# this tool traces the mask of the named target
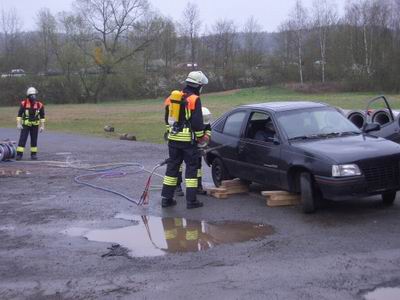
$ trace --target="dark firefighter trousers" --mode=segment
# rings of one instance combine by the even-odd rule
[[[198,183],[197,173],[198,167],[198,162],[200,155],[196,145],[184,142],[169,142],[169,160],[163,185],[162,194],[162,198],[173,199],[175,189],[178,183],[179,170],[183,161],[186,166],[185,171],[186,195],[187,202],[196,202],[196,198]]]
[[[202,187],[202,157],[200,156],[198,160],[197,173],[198,182],[198,186],[199,188]],[[178,182],[177,186],[180,186],[182,182],[182,179],[183,167],[181,164],[179,171],[178,178]]]
[[[23,154],[27,139],[30,134],[31,148],[31,154],[36,154],[37,152],[37,142],[38,138],[39,126],[38,125],[34,125],[30,126],[23,125],[23,129],[21,131],[17,151],[18,154]]]

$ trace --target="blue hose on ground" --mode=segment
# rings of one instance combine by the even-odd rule
[[[85,174],[74,177],[74,181],[78,184],[84,185],[92,188],[110,193],[119,196],[132,203],[138,206],[141,205],[140,200],[134,199],[124,194],[114,190],[99,186],[83,181],[80,179],[90,176],[97,175],[102,176],[106,176],[111,175],[113,170],[114,170],[131,166],[139,167],[139,170],[134,172],[133,174],[136,174],[141,172],[145,170],[144,166],[140,164],[134,163],[132,164],[126,164],[118,166],[116,166],[104,169],[86,169],[89,171],[93,171],[94,173]]]
[[[95,172],[93,173],[85,174],[74,177],[74,181],[78,184],[84,185],[92,188],[110,193],[119,196],[132,203],[138,206],[148,204],[148,196],[150,185],[151,179],[154,174],[156,169],[166,164],[168,160],[165,160],[155,166],[151,172],[146,170],[142,164],[136,163],[132,163],[122,164],[117,166],[113,166],[104,169],[90,168],[84,170]],[[121,172],[117,173],[112,171],[123,168],[132,166],[139,167],[139,170],[129,174],[136,174],[145,171],[151,173],[147,181],[143,194],[139,200],[132,198],[124,194],[114,190],[107,188],[95,185],[81,180],[81,179],[89,176],[98,175],[102,177],[111,177],[117,174],[119,175],[122,174]]]

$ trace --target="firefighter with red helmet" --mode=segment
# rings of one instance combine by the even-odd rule
[[[45,113],[44,106],[37,98],[38,91],[33,87],[27,89],[26,98],[22,101],[18,112],[17,119],[17,129],[21,130],[19,141],[17,149],[17,153],[16,160],[21,160],[23,156],[24,151],[28,136],[30,135],[31,147],[30,146],[31,154],[31,159],[36,161],[37,157],[38,148],[37,147],[38,133],[44,131],[45,125]]]

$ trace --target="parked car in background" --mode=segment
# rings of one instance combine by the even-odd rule
[[[13,69],[8,73],[3,73],[1,76],[1,78],[16,77],[21,77],[26,76],[26,72],[22,69]]]
[[[273,187],[273,188],[301,194],[303,212],[310,213],[316,210],[317,202],[325,198],[337,201],[373,195],[381,195],[383,202],[388,205],[392,204],[400,187],[400,145],[380,137],[371,136],[370,132],[378,130],[379,124],[370,124],[361,131],[335,108],[325,104],[310,102],[276,102],[241,106],[226,113],[212,124],[212,140],[209,151],[206,156],[206,161],[212,168],[212,175],[215,185],[219,186],[222,180],[237,178],[250,182],[255,182]]]

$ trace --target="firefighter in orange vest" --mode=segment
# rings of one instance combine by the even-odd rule
[[[211,139],[211,119],[212,115],[209,109],[205,107],[202,107],[202,112],[205,129],[205,134]],[[202,183],[202,157],[200,156],[199,158],[197,174],[198,182],[197,195],[205,195],[208,193],[204,189]],[[168,140],[168,134],[170,129],[170,125],[168,124],[169,112],[170,98],[167,98],[164,103],[165,107],[165,115],[166,131],[164,135],[164,139]],[[182,180],[183,166],[181,165],[179,169],[177,186],[175,190],[175,196],[184,196],[183,190],[181,186]]]
[[[166,98],[164,102],[165,110],[165,118],[166,130],[164,135],[164,139],[167,141],[168,141],[168,137],[171,127],[169,124],[169,107],[171,103],[171,100],[169,96],[168,98]],[[179,169],[177,186],[176,187],[175,192],[175,196],[184,196],[184,193],[182,187],[182,181],[183,165],[181,165]]]
[[[173,198],[178,182],[179,169],[183,161],[186,164],[185,173],[187,209],[202,207],[203,203],[197,200],[196,196],[198,185],[197,171],[200,154],[196,145],[206,143],[209,138],[205,133],[203,121],[202,108],[201,102],[199,96],[204,85],[208,84],[208,78],[200,71],[194,71],[188,74],[186,81],[186,87],[181,91],[172,91],[170,98],[169,113],[168,118],[169,130],[168,137],[169,159],[166,172],[163,183],[162,196],[162,207],[164,208],[176,205],[176,201]]]
[[[33,87],[28,88],[26,93],[27,97],[21,103],[17,118],[17,129],[21,130],[19,141],[17,149],[17,153],[16,160],[21,160],[23,156],[25,145],[27,141],[28,136],[30,135],[31,147],[30,146],[32,160],[37,160],[37,153],[38,149],[37,147],[38,133],[44,131],[45,117],[45,113],[44,106],[37,98],[38,91]]]

